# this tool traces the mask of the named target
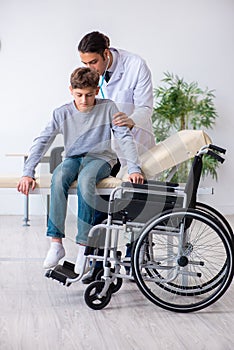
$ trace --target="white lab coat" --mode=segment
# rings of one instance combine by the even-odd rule
[[[144,60],[139,56],[123,50],[111,48],[110,51],[115,51],[115,55],[117,56],[117,64],[109,82],[107,84],[104,80],[102,87],[102,90],[104,97],[112,100],[116,103],[120,111],[125,113],[132,118],[136,125],[131,130],[135,140],[137,142],[139,155],[143,153],[148,149],[152,148],[155,144],[155,138],[153,132],[151,119],[153,106],[153,91],[151,73]],[[101,92],[99,92],[100,96],[101,98]]]

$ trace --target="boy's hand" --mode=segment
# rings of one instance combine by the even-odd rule
[[[17,190],[22,193],[26,195],[30,194],[29,193],[29,189],[32,188],[32,190],[34,190],[36,186],[36,182],[33,178],[25,176],[23,176],[19,182],[17,186]]]
[[[131,130],[135,124],[132,119],[128,117],[125,113],[121,112],[117,112],[119,113],[114,114],[113,118],[113,123],[117,126],[126,126]]]
[[[129,180],[134,183],[141,184],[145,183],[144,182],[144,176],[140,173],[133,173],[129,175]]]

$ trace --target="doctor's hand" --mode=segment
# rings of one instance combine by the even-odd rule
[[[131,130],[135,124],[133,120],[126,115],[126,114],[122,112],[117,112],[119,113],[114,114],[113,118],[113,123],[117,126],[126,126]]]
[[[129,180],[134,183],[141,184],[145,183],[144,182],[144,176],[140,173],[133,173],[129,175]]]
[[[36,186],[36,182],[33,178],[25,176],[23,176],[17,185],[17,190],[22,193],[26,195],[30,194],[29,193],[30,188],[32,188],[32,190],[34,190]]]

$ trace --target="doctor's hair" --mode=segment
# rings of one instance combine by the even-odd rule
[[[90,87],[95,89],[98,87],[99,81],[99,73],[96,71],[86,67],[81,67],[76,69],[72,72],[72,73],[70,77],[70,83],[72,88],[75,89],[79,88],[80,89],[86,88]]]
[[[97,31],[92,32],[87,34],[83,37],[78,45],[78,51],[84,53],[97,53],[101,55],[104,59],[104,51],[109,48],[110,44],[110,41],[108,37],[101,33]]]

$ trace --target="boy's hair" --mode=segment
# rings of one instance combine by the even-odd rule
[[[108,49],[110,45],[110,41],[108,37],[101,33],[97,31],[92,32],[87,34],[83,37],[78,45],[78,51],[85,53],[91,52],[92,53],[97,53],[101,55],[104,58],[103,52],[104,54],[105,49]]]
[[[81,67],[76,69],[75,69],[71,75],[70,80],[71,87],[74,89],[78,88],[81,89],[89,87],[96,88],[98,87],[99,81],[99,73],[96,71],[86,67]]]

